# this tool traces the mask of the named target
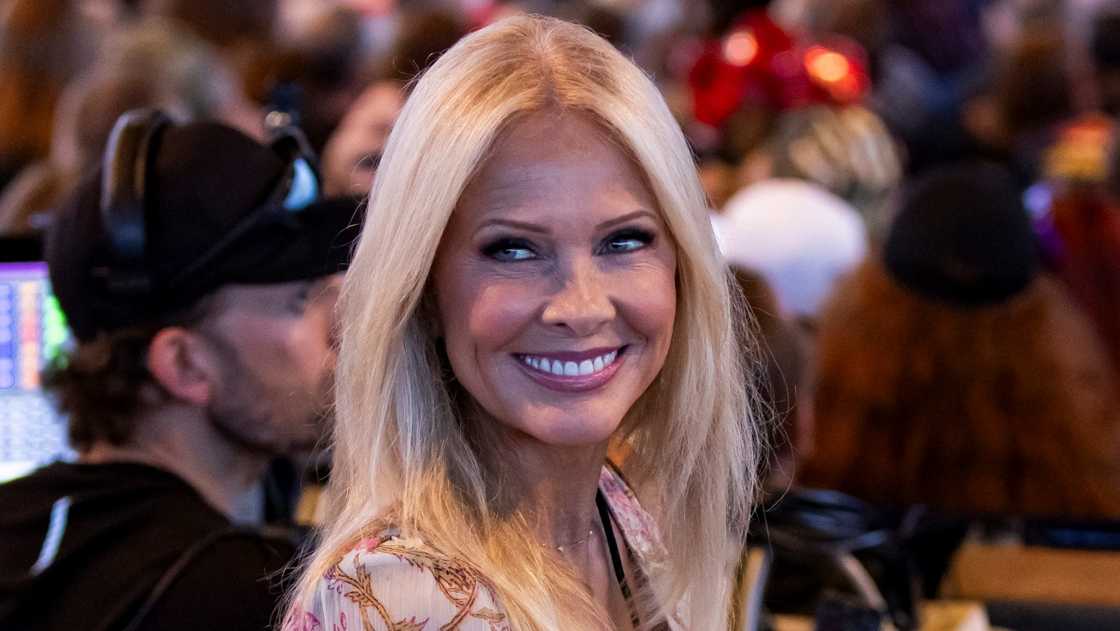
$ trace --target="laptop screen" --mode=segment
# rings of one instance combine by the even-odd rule
[[[41,370],[65,350],[69,335],[62,312],[50,289],[46,263],[37,260],[11,261],[0,260],[0,483],[25,474],[45,463],[73,455],[67,444],[65,419],[59,415],[41,387]],[[6,247],[6,255],[14,251]]]

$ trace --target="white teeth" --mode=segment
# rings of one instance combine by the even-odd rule
[[[578,362],[572,361],[550,360],[546,358],[526,355],[521,355],[521,360],[528,366],[536,370],[558,376],[588,376],[602,371],[613,364],[619,354],[617,350],[591,359]]]

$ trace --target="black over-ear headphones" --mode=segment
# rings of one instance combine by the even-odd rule
[[[124,297],[136,297],[151,294],[155,289],[147,261],[148,174],[154,166],[160,134],[174,122],[158,109],[143,108],[129,111],[119,117],[112,130],[103,155],[101,183],[100,213],[104,234],[108,237],[112,263],[99,271],[110,293]],[[315,157],[302,133],[296,127],[285,127],[273,131],[270,146],[289,166],[286,174],[264,203],[231,228],[226,235],[165,284],[164,290],[170,290],[187,281],[208,265],[263,219],[278,212],[288,214],[297,213],[320,198],[320,180]]]
[[[151,279],[146,268],[146,190],[147,174],[153,165],[155,153],[153,147],[159,134],[172,122],[164,113],[152,109],[140,109],[127,112],[118,118],[112,130],[103,156],[101,182],[100,212],[104,233],[108,237],[113,260],[104,272],[106,284],[111,293],[122,295],[140,295],[151,291]]]

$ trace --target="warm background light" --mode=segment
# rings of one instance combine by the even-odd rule
[[[732,34],[728,37],[724,45],[724,55],[728,62],[735,65],[744,66],[748,65],[756,57],[759,48],[758,41],[750,31],[741,31]]]
[[[814,46],[807,51],[805,59],[806,67],[812,76],[825,83],[836,83],[846,78],[851,73],[851,64],[842,54],[819,46]]]

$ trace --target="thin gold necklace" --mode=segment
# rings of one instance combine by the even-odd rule
[[[594,528],[590,528],[585,536],[577,540],[558,545],[552,545],[553,548],[562,553],[566,550],[586,543],[594,534]]]

